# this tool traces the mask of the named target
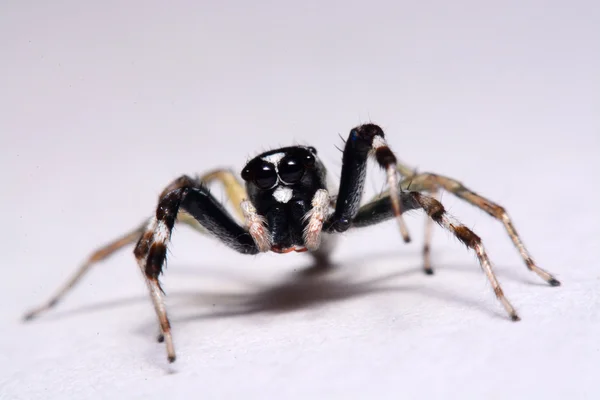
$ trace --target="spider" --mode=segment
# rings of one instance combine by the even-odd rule
[[[331,247],[325,244],[332,234],[369,226],[394,218],[405,242],[411,241],[401,213],[421,208],[428,216],[423,251],[425,273],[432,274],[430,247],[433,221],[449,232],[474,252],[497,297],[513,321],[520,319],[515,309],[504,295],[480,238],[473,232],[446,212],[444,207],[436,198],[441,189],[447,191],[483,210],[502,223],[528,268],[552,286],[559,286],[560,282],[549,273],[537,266],[522,242],[504,208],[468,189],[457,180],[431,173],[419,173],[399,162],[387,144],[383,130],[379,126],[369,123],[352,128],[345,143],[339,189],[336,197],[329,192],[326,185],[326,169],[319,159],[315,148],[306,146],[291,146],[265,152],[250,160],[240,173],[245,185],[229,170],[220,169],[195,178],[183,176],[171,183],[160,195],[155,215],[133,230],[95,251],[80,267],[75,274],[48,302],[28,312],[24,317],[27,321],[55,306],[95,264],[127,245],[135,243],[134,255],[145,279],[158,319],[160,328],[159,341],[165,341],[168,361],[172,363],[176,359],[171,330],[158,277],[162,272],[173,227],[176,222],[185,224],[202,233],[211,234],[235,251],[245,254],[254,254],[271,251],[277,253],[308,252],[317,258],[326,257]],[[386,172],[388,189],[361,206],[367,163],[371,157]],[[239,223],[209,191],[206,185],[216,181],[223,185],[238,217],[244,223]]]

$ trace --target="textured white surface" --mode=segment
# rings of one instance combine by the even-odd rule
[[[0,7],[0,170],[3,217],[0,323],[0,399],[330,398],[587,399],[600,397],[600,303],[598,249],[600,226],[598,179],[600,146],[600,19],[598,1],[312,2],[162,2],[151,1],[55,2],[4,1]],[[316,146],[334,178],[339,177],[341,139],[356,124],[370,120],[383,126],[392,149],[413,166],[454,176],[507,207],[535,260],[561,278],[564,286],[552,289],[526,270],[499,224],[446,194],[441,198],[452,212],[483,237],[506,293],[524,318],[519,324],[508,321],[473,257],[455,240],[437,228],[433,256],[437,273],[432,278],[421,274],[420,250],[424,219],[417,213],[406,217],[415,242],[404,246],[394,223],[343,235],[335,254],[337,269],[321,277],[303,274],[311,260],[304,254],[243,256],[183,228],[176,232],[164,281],[179,360],[168,367],[163,346],[155,343],[156,319],[130,249],[102,264],[55,310],[29,325],[18,322],[23,311],[47,298],[95,246],[134,226],[151,213],[161,189],[179,174],[232,165],[238,172],[246,159],[264,149],[296,143]],[[371,194],[383,186],[383,174],[373,167],[366,183]]]

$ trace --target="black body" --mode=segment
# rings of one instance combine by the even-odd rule
[[[265,217],[268,228],[272,236],[273,250],[280,251],[296,247],[301,248],[305,245],[303,235],[307,222],[305,217],[310,210],[312,200],[317,190],[326,188],[326,169],[316,156],[318,152],[312,147],[294,146],[273,150],[260,154],[248,162],[242,171],[242,177],[246,183],[246,189],[250,201],[256,208],[258,214]],[[277,200],[277,192],[282,190],[291,193],[290,198],[285,201]]]

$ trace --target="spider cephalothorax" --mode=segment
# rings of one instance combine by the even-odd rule
[[[269,151],[261,154],[249,161],[242,171],[241,175],[244,180],[249,202],[255,206],[256,214],[263,217],[269,230],[264,229],[262,233],[271,244],[270,250],[281,253],[292,251],[307,251],[307,242],[309,247],[315,247],[316,243],[310,242],[311,236],[308,227],[311,221],[311,211],[313,207],[313,200],[320,201],[328,202],[325,181],[326,170],[318,158],[314,147],[294,146]],[[328,207],[327,202],[321,207]]]
[[[147,284],[160,324],[160,340],[165,340],[169,362],[175,361],[175,352],[169,323],[158,278],[163,270],[171,233],[176,222],[183,223],[203,233],[209,233],[231,248],[243,254],[253,254],[270,251],[280,253],[308,251],[319,259],[323,259],[330,248],[321,246],[322,234],[333,234],[355,228],[371,226],[395,217],[405,243],[409,241],[409,235],[401,214],[409,210],[421,209],[429,216],[423,250],[425,273],[434,273],[429,259],[432,221],[437,223],[474,251],[497,296],[513,321],[520,320],[516,312],[503,293],[480,238],[468,228],[448,214],[442,205],[436,198],[440,190],[445,190],[482,209],[503,223],[511,239],[523,258],[527,267],[553,286],[561,284],[553,276],[536,265],[523,244],[506,212],[502,207],[470,190],[454,179],[431,173],[418,173],[398,161],[386,142],[383,130],[375,124],[365,124],[351,129],[344,148],[339,189],[334,197],[326,186],[326,171],[314,148],[303,146],[286,147],[262,153],[248,162],[241,172],[245,187],[231,171],[219,169],[197,178],[183,176],[173,182],[162,192],[154,215],[137,228],[93,253],[61,290],[45,304],[25,314],[27,320],[54,306],[72,288],[94,263],[106,258],[125,245],[137,242],[134,253]],[[386,172],[388,189],[361,207],[366,172],[366,164],[370,157]],[[215,198],[206,186],[215,180],[223,184],[237,216],[232,216]]]

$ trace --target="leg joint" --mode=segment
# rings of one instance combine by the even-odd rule
[[[174,190],[189,186],[192,186],[196,184],[194,179],[186,175],[183,175],[175,180],[164,189],[160,195],[160,198],[162,198],[170,192],[174,191]]]
[[[165,243],[158,243],[154,242],[149,250],[144,271],[146,276],[150,279],[157,279],[162,271],[162,266],[165,260],[166,256],[166,252],[167,248]]]
[[[504,297],[504,294],[502,288],[500,286],[496,286],[494,289],[494,294],[495,292],[496,297],[500,299]]]
[[[383,166],[387,166],[391,164],[395,164],[397,163],[397,159],[396,157],[390,149],[390,148],[386,146],[381,146],[383,147],[378,147],[375,151],[375,156],[377,161],[379,165]]]
[[[342,217],[343,218],[335,219],[329,227],[326,226],[325,228],[328,232],[332,230],[340,233],[346,231],[350,228],[352,223],[351,223],[350,219]]]
[[[166,222],[169,227],[172,227],[174,223],[178,213],[180,204],[183,199],[187,194],[189,189],[188,187],[182,187],[169,192],[162,197],[159,202],[156,212],[156,218],[158,221],[162,221]]]
[[[481,239],[474,233],[469,229],[462,225],[453,227],[456,237],[469,248],[474,248],[481,243]]]
[[[139,240],[137,244],[134,249],[134,254],[137,260],[142,258],[148,253],[153,235],[153,231],[148,231],[143,234],[143,235]]]

